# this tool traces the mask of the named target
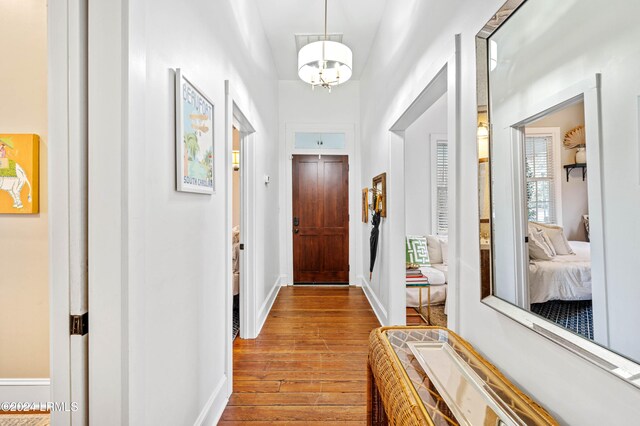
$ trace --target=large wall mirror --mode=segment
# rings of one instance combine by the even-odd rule
[[[559,344],[640,388],[640,339],[637,332],[640,321],[640,278],[640,152],[640,2],[625,0],[509,0],[477,35],[479,212],[483,302]]]

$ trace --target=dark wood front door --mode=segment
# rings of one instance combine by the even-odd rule
[[[294,283],[349,283],[349,224],[348,201],[348,156],[314,155],[295,155],[293,159],[293,247]]]

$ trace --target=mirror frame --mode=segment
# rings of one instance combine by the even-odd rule
[[[491,121],[489,75],[488,40],[527,0],[507,0],[476,36],[477,108],[477,125],[488,129],[487,148],[488,154],[487,171],[489,198],[489,246],[480,239],[481,295],[482,303],[573,353],[607,371],[635,387],[640,388],[640,365],[633,361],[605,347],[584,338],[544,318],[501,299],[493,295],[494,264],[493,259],[494,248],[493,227],[493,214],[491,156],[493,137]],[[597,116],[596,121],[599,125],[600,91],[600,75],[596,76],[578,84],[541,105],[539,111],[545,111],[562,103],[573,97],[583,95],[585,99],[585,117],[587,113],[587,99],[590,99],[591,108]],[[482,160],[480,146],[483,137],[477,136],[478,158],[478,215],[480,226],[488,221],[482,215],[481,185],[487,185],[481,179],[479,164]],[[599,166],[597,170],[591,168],[590,172],[602,175]],[[489,250],[489,254],[483,261],[483,250]],[[593,133],[599,135],[601,129],[597,128]],[[604,270],[600,276],[596,278],[604,279]],[[599,152],[595,151],[595,155],[599,160]],[[599,150],[599,145],[591,149]]]

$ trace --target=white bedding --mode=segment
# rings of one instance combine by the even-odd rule
[[[551,300],[563,300],[568,301],[591,300],[591,267],[590,246],[589,242],[569,241],[570,244],[576,255],[558,255],[550,260],[531,260],[529,266],[529,279],[530,303],[541,303]]]

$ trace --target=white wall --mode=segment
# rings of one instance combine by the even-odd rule
[[[572,241],[587,241],[585,228],[581,216],[588,213],[588,193],[587,180],[582,180],[582,170],[576,170],[571,173],[568,182],[564,168],[562,168],[561,181],[562,213],[562,224],[566,237]],[[579,102],[541,119],[527,126],[527,128],[552,127],[559,127],[561,140],[566,133],[579,125],[584,125],[584,102]],[[575,163],[575,155],[576,149],[565,149],[561,141],[557,141],[561,146],[561,166]]]
[[[313,89],[301,81],[279,81],[279,127],[281,160],[280,169],[280,237],[283,242],[280,247],[281,269],[285,277],[282,283],[291,283],[293,279],[290,275],[292,254],[291,249],[291,194],[290,181],[287,180],[291,173],[291,147],[287,147],[287,138],[291,138],[291,130],[297,128],[313,128],[313,131],[341,131],[349,128],[354,136],[350,139],[347,133],[347,149],[337,155],[350,155],[349,164],[349,181],[350,191],[349,195],[350,227],[350,251],[351,263],[350,282],[354,283],[360,259],[357,255],[360,229],[357,225],[360,221],[360,189],[368,184],[360,181],[359,137],[360,117],[360,86],[358,81],[350,81],[332,89],[332,93],[320,88]]]
[[[406,231],[407,235],[427,235],[432,234],[432,173],[431,134],[447,134],[447,96],[445,95],[437,101],[405,131],[405,203]]]
[[[117,361],[122,363],[122,387],[113,389],[119,383],[116,377],[106,378],[101,371],[93,371],[91,376],[102,382],[92,382],[91,424],[113,424],[121,411],[127,424],[144,425],[160,424],[183,425],[198,423],[215,424],[228,397],[225,370],[225,342],[232,329],[225,327],[228,314],[225,275],[230,267],[230,245],[225,237],[231,226],[230,207],[226,203],[230,182],[230,158],[225,155],[225,114],[225,80],[230,80],[238,103],[257,132],[251,137],[254,144],[255,208],[254,212],[256,267],[253,272],[256,282],[256,309],[260,309],[278,284],[279,273],[278,194],[278,89],[275,69],[254,2],[246,0],[230,2],[158,0],[154,1],[125,3],[126,10],[101,15],[105,22],[120,22],[126,25],[125,36],[128,55],[125,59],[128,98],[123,120],[129,125],[121,161],[127,172],[122,174],[125,195],[122,216],[126,264],[121,281],[122,295],[101,302],[95,298],[106,292],[107,283],[100,282],[90,295],[101,308],[95,331],[106,328],[104,304],[111,303],[114,321],[122,308],[123,329],[120,333],[122,348],[110,363],[94,351],[91,358],[105,368]],[[215,170],[215,195],[205,195],[177,192],[175,186],[174,69],[178,68],[214,102]],[[261,179],[265,174],[272,175],[272,184],[266,187]],[[107,177],[92,174],[95,183]],[[104,219],[93,206],[92,215]],[[104,92],[105,103],[113,94]],[[93,30],[96,35],[101,28],[96,25]]]
[[[307,84],[299,80],[280,80],[279,85],[279,119],[281,130],[283,124],[290,123],[330,124],[339,123],[358,123],[360,119],[359,110],[360,82],[353,80],[333,88],[331,93],[319,87],[314,90]]]
[[[368,177],[389,167],[389,128],[430,81],[426,81],[453,55],[454,34],[461,33],[461,112],[458,179],[460,196],[457,212],[460,226],[460,333],[511,379],[529,393],[564,424],[587,425],[626,423],[640,415],[640,391],[578,357],[573,355],[480,302],[479,236],[477,189],[475,35],[502,5],[502,0],[459,0],[445,3],[420,0],[389,2],[367,66],[361,80],[362,138],[362,176]],[[627,227],[613,227],[616,222],[637,211],[638,176],[637,129],[626,132],[610,124],[612,133],[609,140],[615,140],[617,149],[606,161],[623,161],[610,176],[621,186],[618,190],[608,187],[610,196],[627,193],[627,198],[620,200],[622,208],[608,211],[608,238],[617,238],[623,233],[637,235],[637,221]],[[636,5],[621,1],[618,8],[600,0],[597,10],[624,20],[624,25],[638,13],[618,13]],[[370,285],[383,306],[388,307],[389,277],[383,274]],[[637,96],[640,89],[636,85],[625,89],[636,97],[632,106],[625,98],[622,116],[630,120],[637,120]],[[384,228],[378,262],[382,269],[387,268],[389,254],[384,245]],[[626,298],[627,307],[621,314],[632,312],[631,306],[638,297]],[[632,263],[629,253],[616,260],[616,265],[625,262]],[[637,248],[638,238],[628,239],[625,246]],[[624,48],[637,53],[638,47],[627,44]],[[638,71],[636,66],[629,66],[625,74]],[[384,227],[395,218],[391,211]],[[601,31],[593,31],[593,37],[600,37]],[[547,45],[557,44],[557,39],[551,39]],[[627,278],[616,275],[619,281],[625,282]],[[368,250],[361,255],[368,260]],[[607,410],[590,409],[605,406]],[[629,37],[629,44],[638,37]],[[608,100],[611,105],[620,101]],[[623,86],[613,83],[622,90]]]
[[[31,215],[0,214],[0,239],[3,249],[0,258],[0,360],[0,378],[49,378],[49,331],[48,202],[47,75],[47,9],[45,0],[29,0],[25,1],[4,1],[0,6],[0,55],[2,62],[0,69],[0,134],[34,133],[40,136],[40,213]],[[10,199],[8,192],[0,191],[0,197]]]

